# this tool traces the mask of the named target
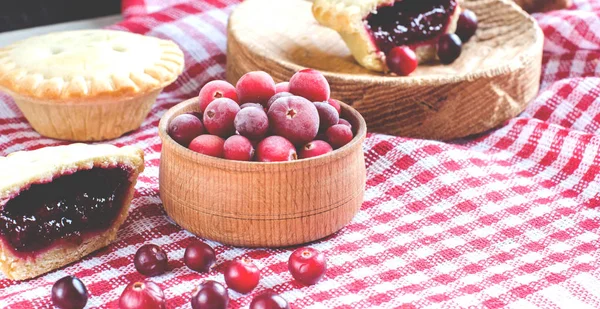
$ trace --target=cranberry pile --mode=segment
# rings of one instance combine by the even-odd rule
[[[193,151],[215,157],[241,161],[278,162],[310,158],[323,155],[348,144],[354,137],[351,124],[346,120],[340,118],[341,107],[338,101],[330,98],[330,87],[324,76],[318,71],[311,69],[305,69],[294,74],[289,82],[276,84],[270,75],[261,71],[250,72],[241,77],[235,87],[226,81],[218,80],[207,83],[199,93],[199,113],[182,114],[174,118],[169,125],[168,133],[175,141]]]
[[[441,63],[446,64],[452,63],[459,58],[462,52],[462,45],[468,41],[475,33],[478,27],[478,22],[477,17],[473,11],[466,9],[460,14],[457,24],[457,28],[455,33],[447,33],[440,36],[437,43],[437,55]],[[409,47],[404,45],[391,48],[387,53],[386,62],[390,71],[400,76],[408,76],[418,67],[418,60],[414,50]]]
[[[192,290],[190,302],[193,309],[223,309],[227,308],[229,301],[228,289],[244,294],[251,293],[260,283],[260,270],[248,256],[231,261],[225,262],[223,275],[226,286],[216,281],[210,280],[204,281]],[[290,256],[288,262],[288,269],[293,278],[300,283],[306,285],[314,285],[323,277],[326,271],[326,259],[323,253],[313,248],[305,247],[295,250]],[[132,281],[124,290],[119,299],[119,309],[166,309],[166,298],[160,286],[152,281]],[[57,281],[52,288],[51,298],[54,305],[61,309],[83,309],[88,301],[88,291],[81,280],[72,276],[67,276]],[[134,257],[134,266],[139,273],[145,276],[157,276],[163,274],[167,271],[168,259],[166,252],[156,245],[152,244],[147,244],[139,247]],[[193,271],[206,273],[214,269],[216,258],[215,250],[207,244],[198,240],[194,240],[187,247],[184,253],[184,264]],[[256,294],[251,301],[249,309],[290,309],[289,303],[282,297],[270,291],[264,291]]]

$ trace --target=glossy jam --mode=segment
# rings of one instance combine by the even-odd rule
[[[100,232],[110,227],[121,209],[123,199],[131,183],[128,179],[131,172],[123,168],[94,168],[90,170],[82,170],[69,175],[64,175],[54,179],[51,183],[34,184],[7,202],[5,206],[0,213],[0,236],[17,252],[27,254],[48,248],[57,241],[66,241],[74,243],[81,243],[83,234],[87,233]]]
[[[429,42],[445,32],[449,23],[450,17],[455,11],[457,4],[456,0],[398,0],[392,5],[379,7],[376,11],[370,14],[365,20],[366,28],[371,34],[374,41],[378,48],[386,54],[394,47],[407,45],[413,46]]]

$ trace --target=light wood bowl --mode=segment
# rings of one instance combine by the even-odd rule
[[[342,117],[348,120],[355,129],[355,138],[347,145],[329,154],[316,158],[280,163],[239,162],[216,158],[196,153],[176,143],[167,133],[168,124],[176,115],[199,110],[197,99],[191,99],[172,108],[163,116],[159,125],[159,135],[163,143],[159,173],[160,195],[167,214],[182,227],[199,236],[235,246],[256,247],[280,247],[300,244],[312,241],[331,235],[349,223],[361,206],[364,194],[366,173],[362,144],[366,135],[366,124],[361,115],[346,104],[342,104]]]
[[[432,64],[422,65],[409,77],[398,77],[370,71],[357,64],[337,32],[319,25],[311,14],[311,2],[299,0],[247,0],[238,6],[229,19],[228,32],[227,80],[234,83],[247,71],[263,70],[269,73],[278,81],[288,80],[298,70],[309,67],[322,71],[331,85],[333,96],[355,107],[365,118],[370,131],[412,137],[445,140],[467,136],[488,130],[521,113],[538,92],[541,73],[542,52],[544,35],[535,21],[513,2],[506,0],[463,0],[463,7],[473,10],[479,18],[479,28],[474,38],[464,45],[461,57],[451,65]]]

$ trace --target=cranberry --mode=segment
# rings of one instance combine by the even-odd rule
[[[418,61],[416,53],[410,48],[405,46],[398,46],[391,49],[387,56],[386,61],[388,67],[391,71],[400,76],[407,76],[416,70],[418,65]]]
[[[272,78],[268,73],[261,71],[248,72],[240,78],[236,85],[237,92],[240,103],[249,103],[247,102],[259,103],[264,106],[269,99],[275,94],[275,84]]]
[[[258,284],[260,279],[260,271],[252,262],[250,258],[243,258],[230,262],[225,270],[224,275],[227,286],[237,292],[244,294],[251,292]]]
[[[270,136],[261,141],[257,147],[256,153],[257,161],[264,162],[275,162],[292,161],[298,159],[296,149],[292,143],[286,139],[282,137],[278,136]]]
[[[276,135],[284,137],[296,145],[303,145],[313,140],[318,133],[319,125],[319,114],[315,105],[311,102],[299,96],[293,96],[291,97],[284,97],[276,100],[268,111],[268,115],[272,132]]]
[[[330,87],[325,77],[319,71],[311,69],[305,69],[295,73],[291,78],[289,84],[290,92],[295,95],[303,97],[313,102],[326,101],[330,98]]]
[[[122,293],[119,299],[119,309],[165,309],[166,307],[165,297],[162,289],[156,283],[149,281],[143,282],[134,282],[129,284]]]
[[[332,147],[326,142],[321,140],[316,140],[309,143],[302,147],[299,153],[299,159],[305,159],[320,156],[333,151]]]
[[[458,35],[462,42],[466,42],[470,40],[470,39],[475,33],[478,27],[478,20],[476,15],[472,10],[465,9],[460,15],[457,25],[456,34]]]
[[[272,292],[264,292],[254,297],[250,304],[249,309],[289,309],[290,307],[288,303],[284,298],[279,295]]]
[[[294,96],[294,95],[288,92],[281,92],[276,94],[268,100],[266,107],[267,111],[268,111],[274,102],[278,99],[283,97],[287,97]]]
[[[205,243],[197,240],[193,240],[187,247],[184,254],[184,262],[187,267],[195,271],[200,272],[209,272],[211,268],[216,262],[216,257],[215,252],[212,247]]]
[[[243,136],[239,135],[235,135],[230,137],[225,141],[224,146],[224,158],[229,160],[246,161],[251,161],[254,156],[255,150],[250,140]]]
[[[194,115],[190,114],[183,114],[179,115],[172,120],[169,125],[168,130],[169,135],[178,143],[182,145],[187,147],[192,140],[196,137],[204,133],[204,127],[200,119]]]
[[[221,284],[215,281],[209,280],[202,283],[192,292],[191,305],[193,309],[226,309],[228,305],[229,301],[229,296],[226,288]]]
[[[338,113],[338,115],[341,115],[341,106],[338,100],[332,99],[330,98],[327,102],[332,106],[335,108]]]
[[[237,102],[238,98],[236,90],[234,86],[227,82],[222,80],[214,80],[204,85],[200,91],[199,95],[199,99],[200,111],[204,112],[206,108],[210,103],[216,99],[223,98],[228,98],[232,100]]]
[[[240,109],[244,109],[250,107],[256,107],[261,109],[265,109],[264,108],[261,104],[255,103],[245,103],[240,106]]]
[[[319,116],[320,130],[323,131],[332,126],[338,124],[339,120],[339,114],[335,108],[326,102],[314,102],[315,106],[317,109]]]
[[[221,158],[223,158],[224,154],[224,140],[218,136],[205,134],[197,137],[190,143],[189,148],[190,150],[206,155]]]
[[[281,83],[277,83],[275,86],[276,93],[287,92],[289,92],[289,82],[279,82]]]
[[[51,299],[54,306],[63,309],[81,309],[85,307],[88,299],[88,293],[86,287],[81,281],[81,280],[73,276],[67,276],[56,281],[51,290]]]
[[[210,134],[222,137],[227,137],[233,135],[235,132],[234,121],[236,114],[240,111],[240,107],[235,101],[225,98],[215,100],[208,105],[203,115],[204,125],[206,129]]]
[[[247,107],[238,112],[234,120],[234,126],[239,134],[248,138],[255,140],[263,138],[268,132],[269,128],[269,121],[268,117],[263,108],[251,107]]]
[[[136,253],[134,259],[134,264],[137,271],[143,275],[148,276],[155,276],[163,274],[167,270],[168,262],[167,254],[159,247],[153,244],[146,244],[139,248]]]
[[[341,119],[341,117],[338,123],[339,124],[345,125],[350,127],[351,129],[352,127],[352,126],[350,122],[345,119]]]
[[[315,249],[306,247],[295,250],[290,256],[288,263],[288,269],[293,277],[298,281],[306,285],[314,285],[323,277],[326,271],[326,265],[325,254]]]
[[[327,140],[331,146],[335,149],[341,148],[343,146],[349,143],[353,138],[353,134],[351,128],[345,125],[341,124],[337,124],[329,128],[326,132]]]
[[[462,50],[462,42],[460,38],[456,34],[450,33],[451,34],[446,34],[441,37],[438,42],[437,49],[437,53],[440,60],[443,64],[448,64],[452,63],[457,59],[458,59],[461,54]]]

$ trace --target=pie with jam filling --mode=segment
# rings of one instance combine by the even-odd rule
[[[0,158],[0,169],[5,176],[0,178],[0,269],[8,278],[21,280],[35,277],[81,259],[92,252],[108,245],[116,238],[117,230],[126,218],[138,175],[144,170],[144,160],[142,150],[132,147],[119,148],[111,145],[95,145],[74,144],[67,146],[50,147],[27,152],[18,152]]]

